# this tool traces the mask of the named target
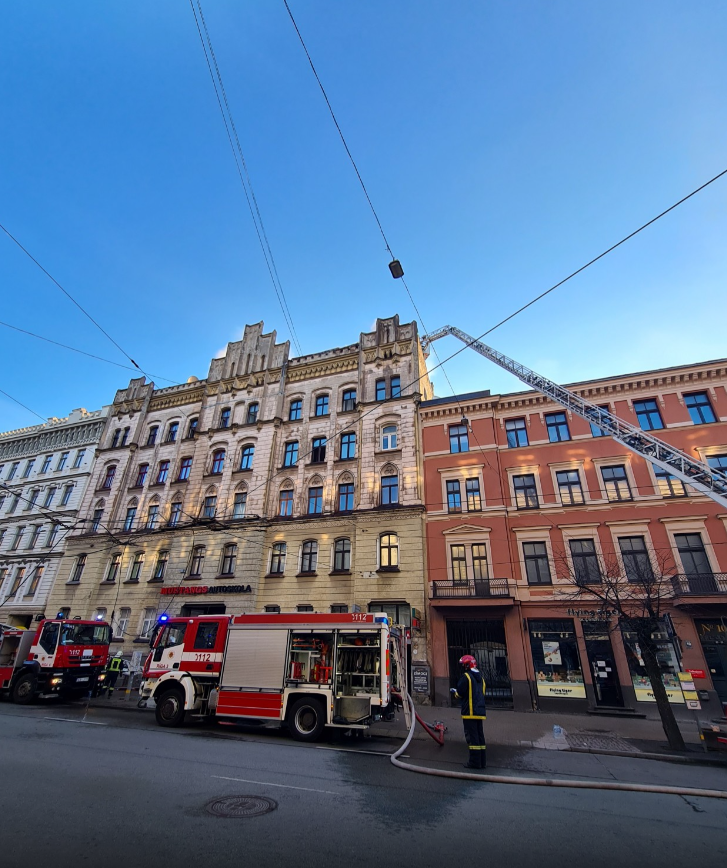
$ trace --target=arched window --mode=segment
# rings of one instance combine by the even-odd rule
[[[323,498],[323,485],[313,484],[308,489],[308,514],[322,514]]]
[[[248,424],[253,424],[257,422],[259,409],[259,405],[257,402],[253,402],[248,407],[246,420]]]
[[[167,435],[166,442],[175,442],[177,439],[179,428],[179,422],[175,421],[169,424],[167,431]]]
[[[382,428],[381,437],[381,446],[382,450],[389,450],[397,448],[398,440],[398,433],[396,425],[387,425]]]
[[[187,433],[187,438],[189,439],[194,438],[197,430],[198,423],[198,419],[199,418],[195,417],[190,420]]]
[[[247,445],[242,448],[241,457],[240,470],[248,470],[252,469],[255,448],[254,445]]]
[[[393,533],[384,533],[379,538],[379,568],[382,570],[393,570],[398,569],[399,561],[399,549],[398,536]]]
[[[221,574],[226,576],[233,575],[235,571],[237,552],[237,544],[231,543],[224,546],[223,551]]]
[[[149,428],[146,446],[154,445],[156,441],[159,429],[159,425],[154,425]]]
[[[91,532],[96,533],[99,531],[104,510],[105,504],[104,500],[99,500],[96,504],[91,523]]]
[[[102,483],[101,488],[106,490],[110,490],[112,486],[116,471],[116,465],[112,465],[106,468],[105,475]]]
[[[168,522],[168,526],[175,527],[179,522],[181,517],[182,511],[182,502],[176,501],[171,504],[170,514]]]
[[[189,576],[201,576],[205,555],[205,546],[200,545],[194,547],[191,555]]]
[[[308,540],[302,543],[301,554],[301,562],[300,571],[302,574],[309,573],[315,573],[317,567],[318,549],[318,543],[314,540]]]
[[[154,502],[149,505],[147,515],[146,528],[150,530],[156,529],[159,518],[160,506],[158,502]]]
[[[347,538],[341,538],[334,541],[334,561],[333,568],[334,572],[346,572],[350,571],[351,565],[351,541]]]
[[[247,498],[247,490],[241,489],[236,492],[234,496],[232,518],[237,519],[245,517]]]
[[[269,574],[279,575],[283,573],[285,568],[286,550],[286,543],[283,542],[273,543],[272,550]]]
[[[399,503],[399,478],[395,468],[391,465],[387,465],[382,469],[381,484],[381,506],[391,506]]]
[[[354,482],[341,482],[338,487],[338,512],[349,512],[353,510],[354,506]]]
[[[123,529],[126,533],[133,529],[137,511],[137,501],[135,500],[130,501],[127,507],[126,514],[124,521]]]
[[[279,493],[279,516],[286,517],[292,516],[293,512],[293,506],[294,492],[293,488],[282,488]]]
[[[212,464],[211,473],[216,474],[222,474],[224,467],[225,455],[227,454],[223,448],[214,452]]]
[[[216,514],[217,495],[213,493],[210,493],[205,496],[202,507],[202,517],[207,518],[214,518]]]
[[[136,478],[134,483],[134,487],[142,487],[145,483],[148,473],[149,467],[148,463],[139,464]]]

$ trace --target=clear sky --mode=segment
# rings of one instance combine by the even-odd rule
[[[696,3],[617,0],[607,3],[432,0],[288,0],[428,329],[451,323],[477,335],[727,166],[727,5],[721,0]],[[0,220],[145,370],[178,382],[207,373],[209,360],[248,323],[262,321],[283,340],[289,338],[240,186],[189,5],[185,0],[63,0],[4,3],[0,76]],[[276,263],[304,353],[353,342],[379,316],[415,317],[402,285],[389,276],[386,251],[281,0],[204,0],[203,7]],[[726,356],[727,176],[491,336],[491,344],[561,383]],[[44,417],[108,404],[133,374],[0,327],[0,387]],[[6,236],[0,233],[1,320],[122,363],[122,356]],[[518,382],[469,350],[446,366],[456,391],[516,391]],[[0,431],[36,423],[39,419],[0,396]],[[443,357],[461,346],[450,337],[436,345]],[[447,395],[447,383],[435,373],[436,394]]]

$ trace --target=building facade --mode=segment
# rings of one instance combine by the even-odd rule
[[[522,708],[657,713],[636,642],[586,589],[614,572],[626,583],[642,571],[664,578],[663,629],[657,635],[665,683],[678,716],[689,715],[676,673],[691,668],[703,704],[719,713],[721,703],[727,703],[727,515],[724,508],[668,475],[541,394],[531,391],[505,395],[483,392],[422,402],[420,412],[427,518],[430,648],[436,702],[445,703],[457,672],[457,661],[464,652],[476,655],[485,671],[490,702]],[[717,468],[727,470],[727,362],[722,360],[575,384],[571,390]]]
[[[46,613],[49,592],[55,580],[69,532],[82,529],[79,512],[92,470],[95,450],[104,429],[108,407],[97,411],[75,410],[66,418],[51,418],[46,423],[0,434],[0,622],[27,628]]]
[[[207,378],[161,389],[138,378],[116,394],[98,452],[93,478],[83,502],[84,530],[72,533],[51,603],[82,617],[105,617],[113,623],[114,638],[125,653],[146,642],[159,615],[257,611],[388,611],[397,621],[412,625],[411,658],[426,658],[423,616],[425,610],[423,496],[418,460],[417,405],[432,395],[415,323],[401,324],[395,317],[377,320],[375,331],[361,334],[358,343],[290,359],[288,343],[276,344],[275,333],[264,333],[262,322],[245,328],[243,340],[228,344],[224,357],[212,360]]]

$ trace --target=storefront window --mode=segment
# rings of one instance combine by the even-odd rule
[[[679,666],[673,643],[669,638],[665,626],[660,630],[651,634],[657,646],[657,657],[669,701],[676,704],[683,704],[684,700],[678,677]],[[650,681],[647,675],[641,651],[636,634],[630,631],[622,626],[622,635],[632,681],[637,701],[656,702]]]
[[[535,670],[538,695],[542,696],[586,699],[583,673],[581,667],[573,621],[569,620],[553,620],[541,621],[529,620],[531,650]]]

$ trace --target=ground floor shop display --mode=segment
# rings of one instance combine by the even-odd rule
[[[586,695],[584,679],[578,651],[573,620],[531,620],[529,624],[531,652],[535,671],[536,687],[538,696],[549,696],[586,699]]]

